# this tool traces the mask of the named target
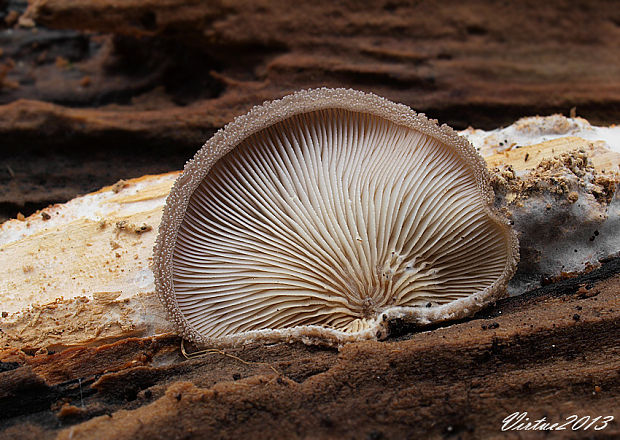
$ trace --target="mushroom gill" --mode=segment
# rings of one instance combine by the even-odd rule
[[[155,249],[154,269],[158,294],[183,336],[198,342],[223,345],[255,340],[282,340],[299,339],[310,342],[336,343],[387,336],[387,321],[398,318],[422,324],[464,317],[502,296],[519,260],[517,240],[507,221],[492,208],[493,194],[485,165],[472,146],[446,125],[441,126],[408,108],[371,94],[340,88],[302,91],[252,109],[215,134],[186,166],[169,195]]]

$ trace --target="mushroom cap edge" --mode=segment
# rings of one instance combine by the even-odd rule
[[[444,123],[441,127],[437,122],[403,104],[396,103],[371,93],[341,88],[336,89],[320,88],[299,91],[274,101],[267,101],[253,108],[247,113],[239,116],[216,132],[186,164],[182,173],[175,182],[167,198],[154,249],[152,269],[155,277],[156,291],[174,325],[182,337],[198,343],[222,346],[233,346],[252,342],[287,341],[301,340],[307,343],[334,345],[365,339],[382,339],[388,335],[387,326],[389,321],[398,319],[422,325],[442,321],[460,319],[472,314],[487,304],[504,296],[507,284],[514,274],[519,258],[519,246],[516,232],[510,227],[507,219],[493,207],[494,193],[490,183],[490,176],[484,161],[469,142]],[[481,196],[484,209],[489,220],[500,226],[507,244],[507,256],[503,274],[486,288],[474,294],[442,305],[430,307],[392,307],[379,314],[370,328],[356,333],[348,333],[334,329],[313,325],[276,329],[255,330],[217,338],[205,337],[192,328],[178,308],[172,278],[172,257],[177,234],[191,196],[209,172],[214,163],[250,136],[293,115],[334,108],[370,114],[418,131],[452,147],[472,170]]]

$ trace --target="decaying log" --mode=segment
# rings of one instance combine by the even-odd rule
[[[177,337],[131,338],[98,347],[77,347],[53,354],[42,352],[33,356],[14,350],[0,351],[0,384],[12,384],[12,388],[0,388],[0,438],[42,438],[83,439],[100,438],[173,438],[178,436],[232,438],[301,438],[311,434],[318,438],[400,438],[415,437],[506,438],[500,430],[504,418],[516,411],[527,411],[532,420],[544,417],[550,422],[563,422],[569,414],[619,416],[617,405],[620,361],[620,338],[617,321],[620,317],[618,259],[582,279],[569,279],[521,296],[509,298],[471,320],[426,332],[405,335],[394,341],[352,343],[340,350],[285,344],[216,352],[186,361],[180,354]],[[610,439],[620,434],[618,423],[613,421],[608,428],[595,434]],[[574,438],[574,431],[551,433],[556,438]],[[39,410],[39,416],[26,421],[31,412]],[[526,438],[538,438],[535,434],[524,432]]]
[[[154,335],[172,330],[163,309],[155,295],[153,275],[149,266],[152,259],[152,250],[166,197],[178,173],[174,172],[124,181],[61,205],[54,205],[22,219],[16,219],[0,224],[0,271],[7,275],[0,289],[2,320],[1,345],[33,350],[44,348],[50,350],[85,344],[99,344],[122,337]],[[620,196],[616,188],[619,182],[620,153],[607,148],[618,130],[594,129],[584,120],[574,122],[564,117],[524,119],[502,130],[489,132],[471,129],[463,131],[487,159],[492,171],[497,206],[509,216],[520,235],[521,259],[519,270],[509,286],[510,294],[519,294],[553,280],[571,276],[598,266],[602,260],[617,256],[620,249]],[[550,136],[557,139],[537,142]]]
[[[514,411],[526,411],[534,417],[562,423],[569,414],[618,416],[619,354],[620,285],[617,235],[618,174],[600,167],[618,167],[618,154],[603,148],[604,141],[586,141],[576,133],[553,140],[553,157],[545,157],[550,141],[505,149],[490,138],[509,136],[508,132],[464,132],[492,162],[501,154],[507,159],[493,171],[498,206],[512,215],[522,240],[535,251],[522,252],[522,275],[535,274],[544,264],[567,253],[549,252],[549,245],[578,243],[598,252],[579,253],[578,270],[587,274],[568,274],[556,267],[544,288],[523,293],[528,283],[513,285],[521,295],[504,299],[464,322],[443,324],[427,331],[394,323],[390,341],[347,344],[340,350],[299,345],[248,346],[227,352],[216,350],[189,360],[182,357],[180,340],[174,336],[154,292],[149,260],[164,201],[177,172],[129,180],[0,226],[0,263],[6,276],[0,296],[4,310],[0,324],[0,438],[169,438],[181,435],[193,437],[303,437],[308,435],[389,438],[457,435],[462,438],[501,438],[502,420]],[[558,218],[570,216],[577,226],[589,225],[589,218],[571,212],[581,202],[581,212],[603,212],[608,218],[595,221],[611,230],[591,240],[575,240],[569,229],[555,236],[552,244],[536,235],[541,228],[531,227],[533,219],[547,219],[550,227]],[[616,421],[603,432],[611,437],[620,434]],[[547,199],[554,200],[553,213],[538,205]],[[531,169],[517,170],[528,152]],[[590,160],[604,152],[604,164]],[[550,177],[561,181],[548,186]]]

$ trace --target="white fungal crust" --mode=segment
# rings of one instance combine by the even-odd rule
[[[441,126],[407,107],[370,94],[352,90],[324,88],[302,91],[252,109],[216,133],[185,167],[168,197],[154,253],[154,271],[158,294],[184,338],[213,345],[232,345],[251,341],[295,340],[331,344],[387,337],[387,321],[398,318],[421,324],[465,317],[502,296],[518,262],[518,242],[507,221],[492,208],[493,195],[486,166],[473,147],[446,125]]]

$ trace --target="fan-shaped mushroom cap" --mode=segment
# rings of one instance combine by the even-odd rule
[[[387,321],[397,318],[419,323],[461,318],[503,295],[518,261],[517,239],[505,220],[492,208],[493,194],[485,165],[472,146],[446,125],[441,126],[408,108],[371,94],[340,88],[302,91],[252,109],[215,134],[187,165],[169,194],[155,250],[154,269],[158,293],[182,335],[197,342],[224,345],[248,341],[299,339],[330,344],[386,336]]]

